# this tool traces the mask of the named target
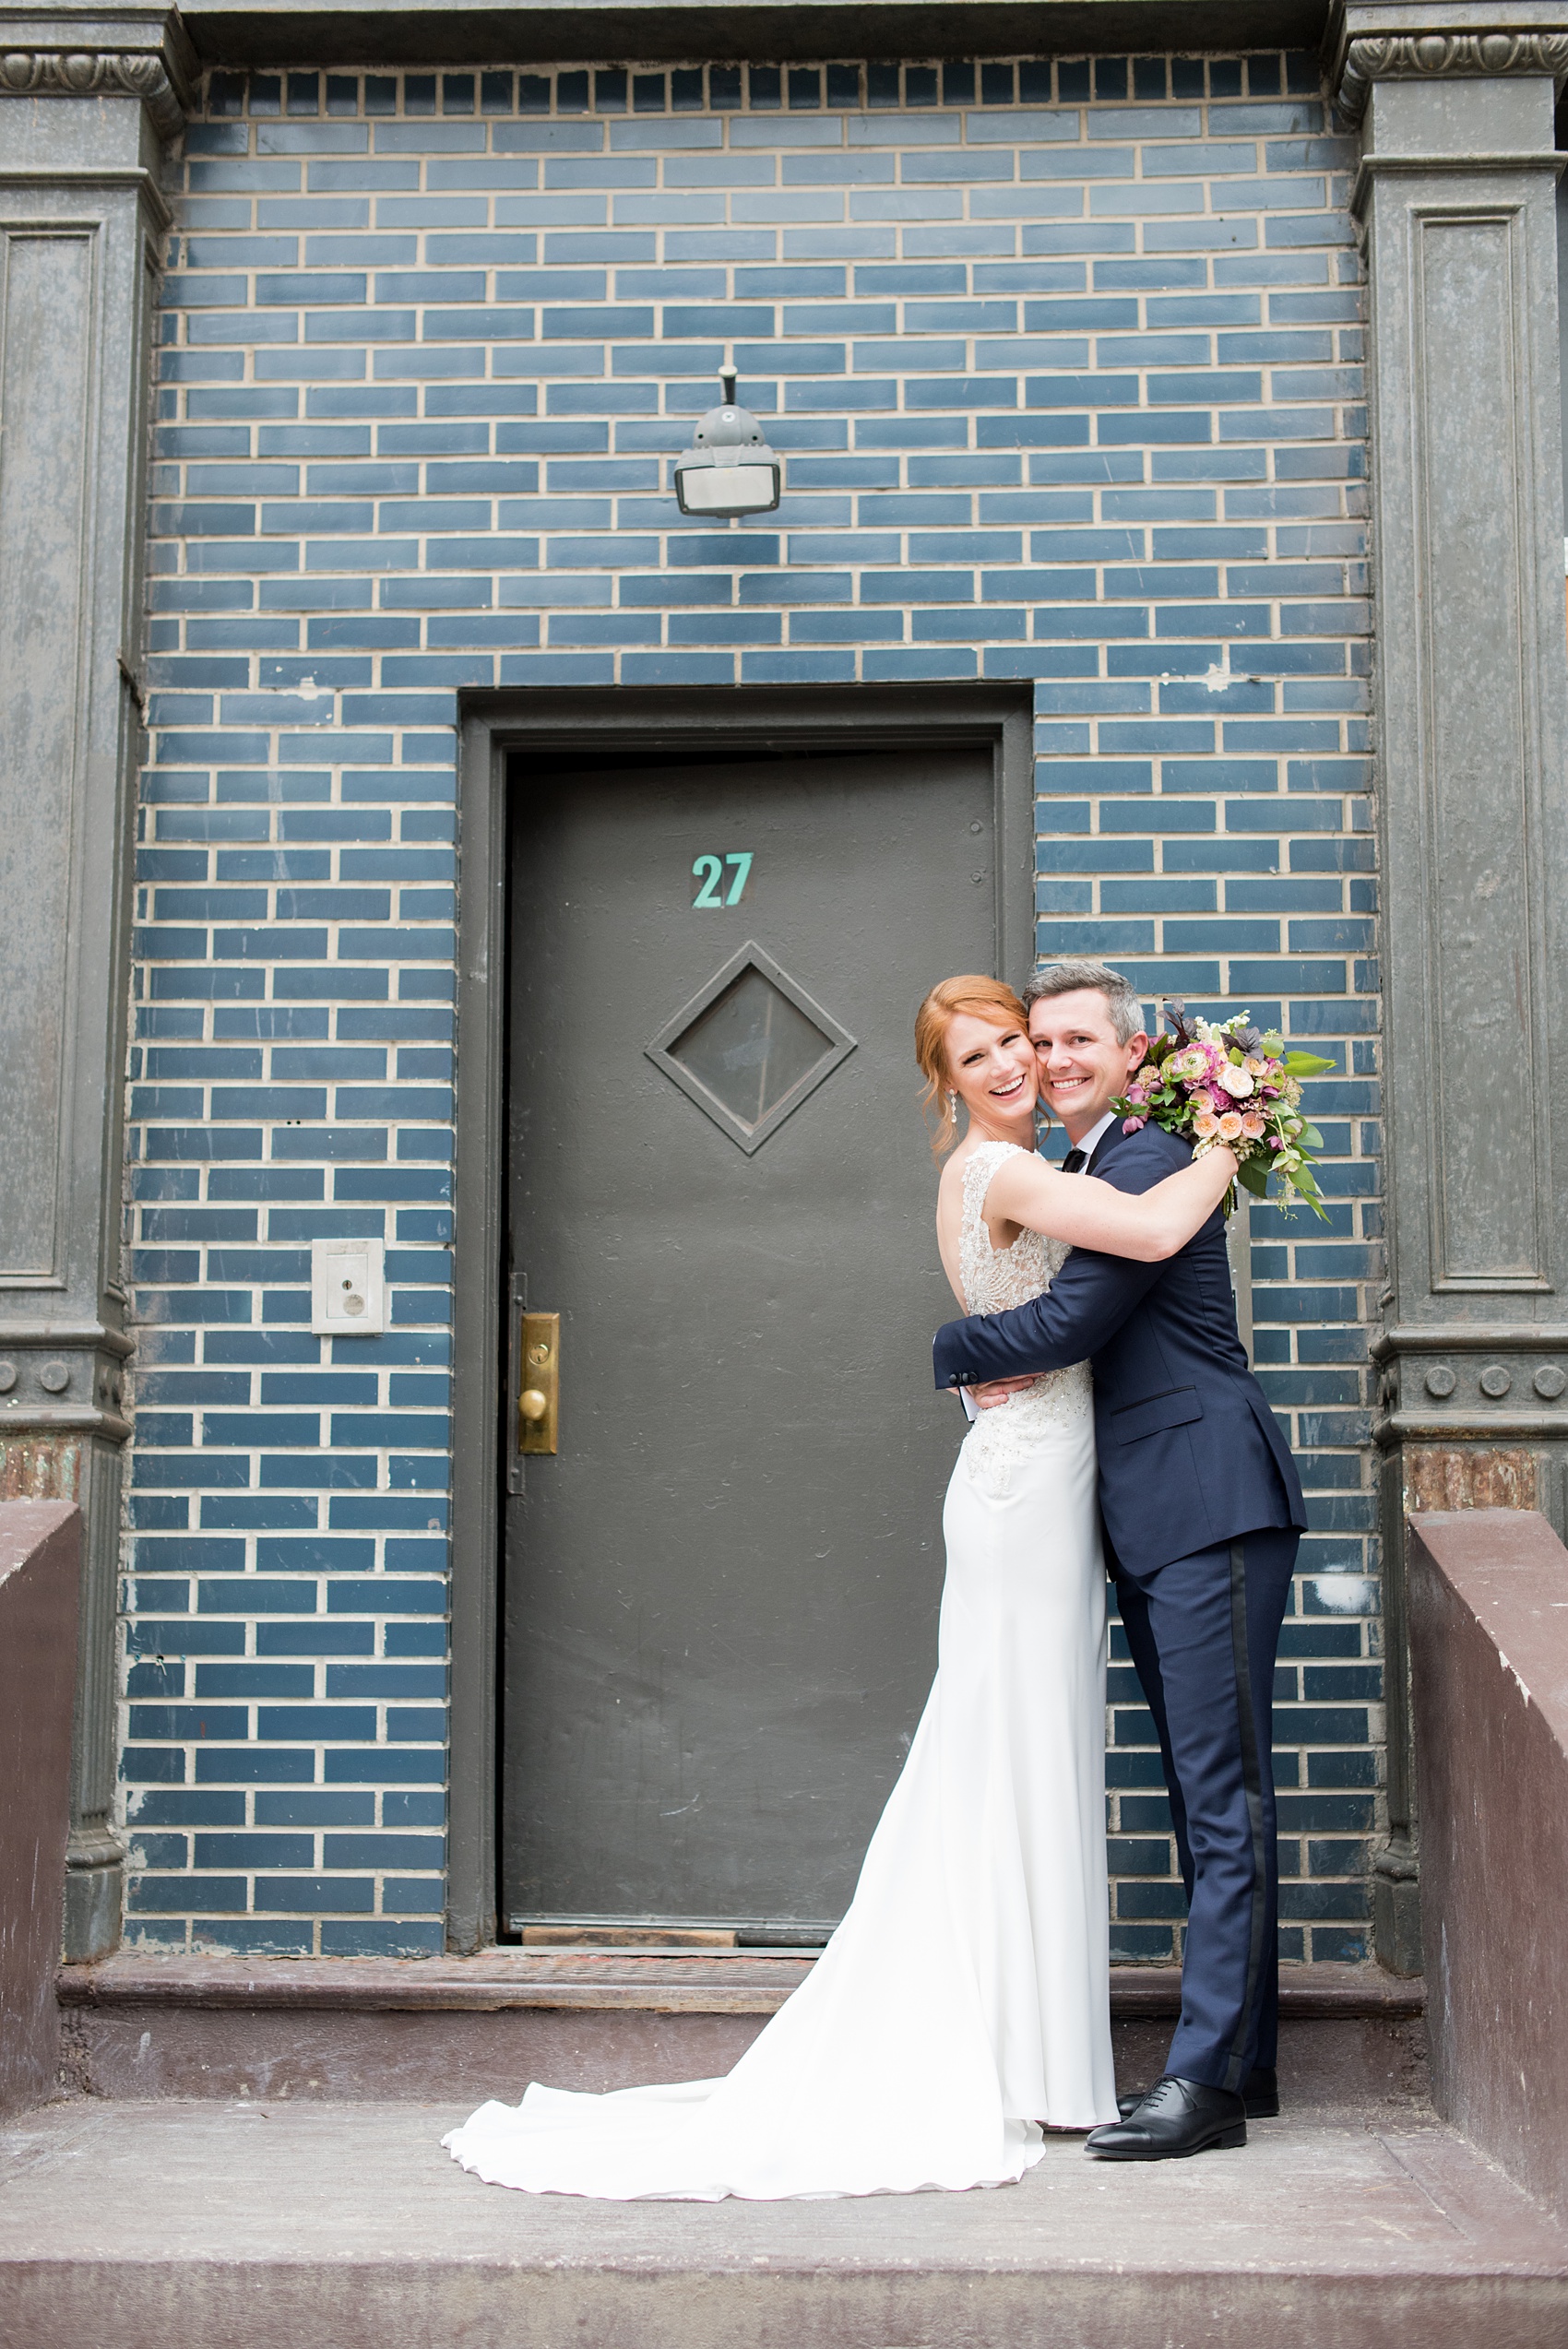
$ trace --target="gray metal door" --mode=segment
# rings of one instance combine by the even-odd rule
[[[929,1336],[950,1304],[933,1239],[934,1175],[918,1114],[911,1019],[924,987],[946,974],[997,967],[993,754],[988,748],[601,767],[515,759],[509,1176],[514,1308],[560,1314],[558,1451],[518,1461],[517,1396],[530,1374],[514,1359],[505,1581],[503,1912],[513,1928],[565,1918],[807,1928],[842,1915],[871,1830],[907,1750],[933,1669],[942,1495],[961,1430],[953,1404],[931,1392]]]

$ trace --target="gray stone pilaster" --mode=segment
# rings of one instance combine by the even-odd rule
[[[1562,1529],[1568,1455],[1568,805],[1562,765],[1568,736],[1555,203],[1554,89],[1568,68],[1568,6],[1349,0],[1336,30],[1331,73],[1342,113],[1361,125],[1362,154],[1351,200],[1365,231],[1371,302],[1372,461],[1385,1045],[1388,1271],[1373,1351],[1383,1473],[1391,1837],[1377,1864],[1379,1954],[1403,1973],[1420,1964],[1404,1603],[1405,1516],[1413,1510],[1479,1505],[1539,1507]]]
[[[187,53],[165,10],[0,9],[0,739],[6,742],[0,849],[0,1091],[7,1145],[0,1198],[0,1497],[61,1497],[80,1502],[85,1523],[65,1943],[67,1957],[100,1955],[119,1938],[124,1857],[113,1831],[114,1586],[119,1538],[122,1448],[129,1432],[121,1260],[122,1107],[134,789],[138,741],[143,490],[151,312],[165,205],[160,187],[163,138],[177,126]]]

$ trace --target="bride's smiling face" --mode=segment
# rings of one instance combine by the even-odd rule
[[[1026,1028],[1000,1026],[971,1014],[955,1013],[945,1038],[950,1083],[973,1118],[991,1130],[1028,1123],[1035,1107],[1038,1086],[1038,1065],[1033,1046]]]

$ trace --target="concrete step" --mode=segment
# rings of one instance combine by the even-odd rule
[[[996,2191],[796,2204],[612,2205],[489,2189],[456,2168],[437,2141],[467,2106],[179,2101],[141,2104],[82,2098],[43,2109],[0,2135],[0,2340],[23,2349],[1560,2349],[1568,2336],[1568,2233],[1430,2112],[1316,2106],[1253,2126],[1245,2150],[1149,2167],[1095,2165],[1076,2139],[1056,2139],[1021,2186]]]
[[[208,2095],[387,2101],[521,2094],[529,2080],[594,2091],[653,2081],[723,2074],[810,1970],[809,1957],[506,1949],[439,1959],[244,1959],[121,1953],[97,1965],[64,1967],[58,1976],[67,2080],[85,2094],[140,2099]],[[1369,1965],[1291,1964],[1281,1970],[1281,2073],[1297,2103],[1380,2104],[1426,2095],[1423,1987]],[[1160,2071],[1182,1993],[1177,1968],[1113,1967],[1111,2004],[1118,2075],[1124,2084],[1145,2084]]]

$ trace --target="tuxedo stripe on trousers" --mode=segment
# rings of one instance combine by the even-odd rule
[[[1270,1871],[1264,1831],[1262,1787],[1264,1768],[1252,1680],[1248,1637],[1245,1544],[1241,1539],[1229,1545],[1229,1579],[1231,1641],[1245,1804],[1253,1850],[1253,1885],[1249,1906],[1249,1942],[1245,1989],[1225,2082],[1226,2088],[1237,2091],[1252,2066],[1245,2054],[1249,2028],[1254,2025],[1258,1985],[1264,1953],[1265,1927],[1277,1907],[1277,1866]]]
[[[1166,2067],[1174,2075],[1222,2088],[1238,2089],[1253,2064],[1275,2064],[1277,2017],[1277,1851],[1271,1753],[1274,1660],[1300,1537],[1294,1527],[1269,1527],[1146,1570],[1117,1558],[1114,1569],[1129,1646],[1157,1726],[1189,1904],[1182,1982],[1182,2011]]]

